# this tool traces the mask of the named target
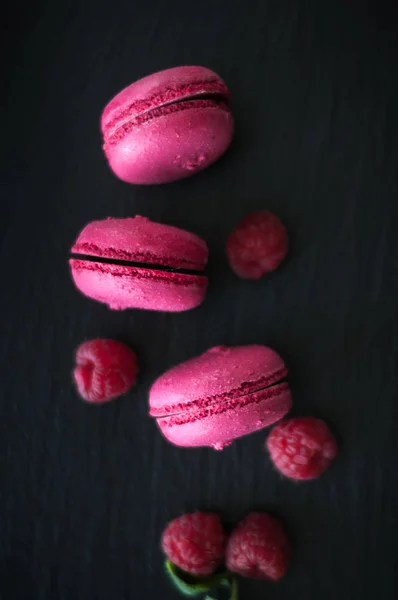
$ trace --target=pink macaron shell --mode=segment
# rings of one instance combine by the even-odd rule
[[[154,222],[145,217],[137,216],[136,217],[120,219],[110,218],[89,223],[80,233],[72,249],[72,253],[122,260],[180,268],[184,268],[188,270],[203,269],[207,262],[208,256],[208,249],[204,240],[192,233],[172,226]]]
[[[270,389],[251,394],[232,400],[213,405],[201,410],[192,411],[192,413],[161,418],[157,419],[157,423],[165,438],[170,442],[178,446],[188,447],[209,446],[219,450],[231,444],[233,440],[249,434],[268,426],[279,420],[290,410],[292,403],[291,395],[287,384],[277,384]]]
[[[287,370],[283,360],[274,350],[262,345],[248,345],[244,346],[218,346],[210,349],[201,355],[178,365],[172,368],[159,377],[151,387],[149,398],[151,416],[163,416],[176,414],[194,408],[208,406],[221,400],[239,397],[267,386],[283,378],[286,374]]]
[[[131,308],[171,312],[179,312],[191,309],[202,303],[206,294],[207,278],[199,275],[188,275],[120,265],[107,264],[76,259],[70,259],[70,264],[72,276],[76,286],[83,294],[93,299],[107,304],[111,309],[120,310]]]
[[[101,130],[105,135],[110,126],[112,130],[115,119],[119,124],[123,119],[123,115],[127,110],[130,119],[157,106],[161,106],[167,103],[192,97],[192,93],[199,94],[219,93],[229,97],[228,88],[220,77],[209,69],[199,66],[183,66],[167,69],[147,76],[131,84],[116,95],[108,104],[103,111],[101,119]]]
[[[189,176],[204,169],[217,160],[228,148],[232,139],[234,126],[231,112],[225,107],[206,101],[202,102],[195,102],[172,106],[172,112],[157,116],[134,127],[112,144],[107,145],[106,152],[111,169],[123,181],[139,184],[157,184],[169,182]]]

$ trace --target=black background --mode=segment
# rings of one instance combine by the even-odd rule
[[[2,25],[3,86],[2,154],[6,172],[2,178],[0,231],[2,276],[0,368],[1,568],[1,599],[56,600],[171,600],[178,597],[163,575],[159,538],[167,520],[187,510],[208,509],[220,511],[229,526],[253,509],[269,510],[282,517],[294,542],[294,557],[288,576],[278,584],[241,582],[241,599],[392,599],[398,596],[397,516],[398,254],[398,92],[398,23],[396,2],[205,0],[197,3],[169,0],[14,3]],[[295,401],[293,413],[321,415],[335,429],[341,448],[340,457],[319,481],[298,485],[279,479],[263,450],[265,431],[242,439],[223,451],[178,449],[166,444],[147,414],[147,389],[156,376],[172,365],[220,343],[265,343],[277,349],[287,361]],[[135,187],[118,181],[109,171],[101,149],[99,118],[103,107],[118,90],[151,72],[182,64],[200,64],[215,69],[230,86],[237,129],[232,149],[213,167],[188,180],[158,187]],[[79,230],[92,219],[137,214],[193,230],[209,242],[211,285],[206,303],[192,312],[175,315],[135,311],[115,312],[80,295],[73,287],[67,267],[68,251]],[[74,348],[84,339],[103,335],[130,342],[140,356],[141,373],[138,387],[129,396],[101,407],[87,406],[78,400],[71,382]],[[269,208],[281,216],[291,232],[291,255],[272,277],[256,282],[241,281],[228,270],[223,250],[227,234],[243,215],[257,208]]]

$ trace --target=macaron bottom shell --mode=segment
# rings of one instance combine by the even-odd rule
[[[274,423],[284,417],[291,408],[292,400],[288,384],[284,382],[266,389],[236,398],[213,404],[202,409],[198,408],[193,410],[170,416],[157,418],[157,423],[165,438],[175,445],[186,447],[209,446],[217,450],[221,450],[232,443],[236,439],[262,429]]]
[[[76,286],[83,294],[93,299],[106,304],[112,309],[117,310],[132,308],[170,312],[180,312],[191,309],[201,304],[205,298],[207,285],[207,277],[200,275],[192,275],[175,272],[154,270],[78,259],[70,259],[70,264],[72,276]]]
[[[120,139],[116,138],[112,144],[107,144],[105,150],[111,169],[124,182],[139,184],[158,184],[170,182],[190,176],[204,169],[217,160],[228,148],[232,139],[234,127],[232,115],[227,106],[212,105],[202,101],[189,103],[189,108],[169,112],[171,107],[158,108],[157,115],[147,121],[133,127],[127,132],[120,132]]]

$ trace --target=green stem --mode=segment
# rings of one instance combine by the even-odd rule
[[[230,590],[229,600],[238,600],[238,590],[237,579],[233,575],[228,573],[228,576],[220,580],[219,586],[226,588]],[[205,600],[214,600],[211,595],[206,595]]]
[[[207,594],[211,589],[221,586],[230,590],[230,595],[229,600],[238,600],[237,581],[235,577],[229,572],[219,573],[206,578],[195,578],[180,571],[170,560],[165,560],[165,569],[168,576],[177,590],[186,597],[197,597],[206,594],[204,600],[213,600],[212,596]]]

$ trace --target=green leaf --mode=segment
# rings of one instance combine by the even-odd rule
[[[190,597],[196,597],[202,595],[221,583],[228,575],[225,573],[220,573],[207,578],[196,578],[182,572],[170,561],[166,559],[165,564],[166,572],[177,590],[185,596]]]

